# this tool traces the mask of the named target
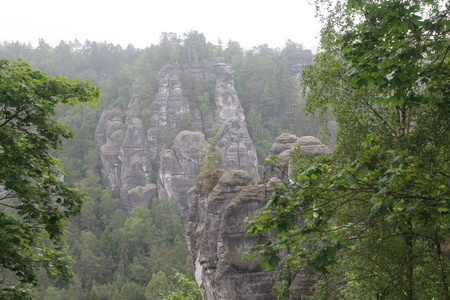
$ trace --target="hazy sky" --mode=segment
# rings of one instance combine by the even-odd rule
[[[314,8],[305,0],[280,0],[276,1],[256,0],[228,0],[224,1],[206,0],[129,0],[125,1],[105,0],[4,0],[1,5],[2,14],[0,18],[0,41],[19,41],[36,45],[40,37],[55,47],[61,40],[72,41],[76,38],[83,43],[86,39],[99,42],[105,41],[124,46],[131,44],[141,48],[158,43],[161,32],[174,32],[180,35],[194,30],[204,34],[209,42],[217,44],[219,37],[224,45],[229,39],[239,42],[246,50],[265,43],[272,47],[282,47],[288,38],[313,50],[318,47],[320,24],[314,17]]]

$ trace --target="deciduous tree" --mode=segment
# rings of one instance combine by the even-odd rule
[[[86,194],[68,187],[63,180],[62,166],[51,152],[59,147],[63,138],[69,138],[73,136],[70,130],[55,120],[55,106],[62,104],[73,105],[84,102],[95,104],[99,96],[99,91],[87,82],[79,80],[71,80],[59,77],[51,78],[21,61],[12,63],[1,61],[0,67],[0,270],[4,275],[0,280],[0,297],[14,299],[28,298],[30,293],[30,285],[35,285],[37,272],[40,267],[46,268],[49,274],[70,278],[72,274],[69,265],[71,260],[64,252],[64,222],[73,216],[80,213]]]
[[[336,10],[328,15],[329,26],[323,29],[323,53],[319,54],[314,65],[307,68],[303,75],[303,81],[310,91],[307,95],[307,108],[322,117],[331,111],[338,123],[338,139],[334,156],[310,161],[299,152],[292,157],[294,169],[289,182],[275,192],[274,196],[251,224],[250,231],[254,233],[275,229],[278,235],[256,249],[266,261],[265,265],[271,267],[278,264],[280,251],[287,249],[289,261],[300,266],[304,263],[309,267],[324,274],[316,294],[317,299],[329,298],[411,299],[432,298],[449,299],[448,267],[449,253],[444,251],[444,245],[449,243],[450,178],[449,155],[450,128],[449,81],[449,5],[443,6],[440,1],[363,1],[351,0],[336,4]]]

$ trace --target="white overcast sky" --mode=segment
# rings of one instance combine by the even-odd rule
[[[101,42],[105,41],[125,46],[132,44],[139,48],[158,43],[161,32],[174,32],[180,35],[193,30],[203,33],[208,41],[214,44],[220,39],[225,46],[229,39],[239,42],[243,48],[248,49],[265,43],[272,47],[282,47],[287,39],[301,44],[315,52],[319,42],[319,33],[321,26],[318,20],[314,18],[314,8],[305,0],[279,0],[275,1],[257,0],[227,0],[223,1],[207,0],[121,0],[79,0],[75,1],[59,0],[3,0],[0,6],[2,11],[0,19],[0,42],[6,41],[10,42],[17,41],[36,45],[40,37],[55,47],[61,40],[72,41],[76,38],[82,43],[86,40]]]

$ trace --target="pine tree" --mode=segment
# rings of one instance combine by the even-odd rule
[[[215,142],[213,137],[209,137],[211,138],[208,138],[207,143],[205,148],[201,153],[201,155],[205,157],[204,158],[201,163],[201,166],[200,171],[198,177],[204,179],[202,178],[207,178],[209,177],[218,169],[220,152],[217,146],[215,146]]]

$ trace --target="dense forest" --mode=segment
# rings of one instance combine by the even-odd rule
[[[152,97],[158,84],[158,71],[167,63],[187,64],[209,58],[222,57],[232,66],[235,73],[235,87],[244,110],[250,134],[256,144],[259,161],[264,160],[275,137],[284,131],[300,135],[317,135],[319,123],[312,118],[305,116],[298,79],[301,70],[292,68],[292,57],[303,49],[300,44],[288,41],[283,49],[271,49],[265,44],[246,51],[236,41],[229,41],[226,46],[221,44],[215,45],[207,41],[203,34],[194,31],[180,36],[173,33],[162,33],[159,44],[143,49],[137,49],[131,45],[126,48],[104,42],[61,41],[55,48],[41,40],[36,48],[22,43],[6,42],[0,45],[0,57],[12,62],[20,59],[52,76],[87,79],[95,86],[100,87],[101,96],[100,103],[93,107],[87,104],[80,104],[73,107],[68,105],[57,107],[57,119],[75,133],[74,138],[63,142],[62,149],[54,153],[63,163],[66,183],[90,195],[91,200],[83,205],[82,214],[67,224],[67,251],[74,261],[72,266],[76,279],[71,283],[46,275],[44,270],[40,273],[39,288],[36,295],[36,299],[158,299],[160,291],[176,291],[181,275],[192,279],[192,260],[187,249],[183,228],[174,200],[168,205],[163,200],[154,199],[151,209],[139,207],[128,213],[123,210],[117,197],[102,183],[99,157],[93,141],[94,132],[101,112],[107,107],[124,108],[130,98],[132,87],[142,80],[146,86],[139,90],[143,97]],[[185,95],[189,98],[200,98],[207,88],[186,75],[181,77],[184,85],[191,85],[192,89]]]

